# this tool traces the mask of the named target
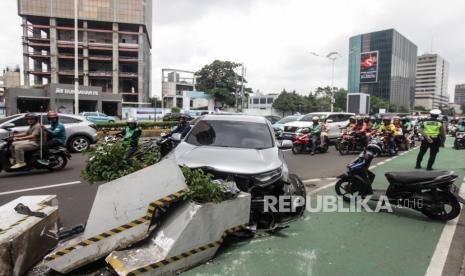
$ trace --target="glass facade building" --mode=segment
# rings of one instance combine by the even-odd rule
[[[393,29],[389,29],[365,34],[361,34],[350,38],[349,49],[349,70],[348,85],[349,93],[366,93],[372,96],[380,97],[399,107],[409,108],[413,107],[415,92],[415,81],[417,50],[417,46]],[[376,68],[371,73],[375,74],[377,80],[369,82],[365,82],[361,81],[361,61],[362,53],[376,53]]]

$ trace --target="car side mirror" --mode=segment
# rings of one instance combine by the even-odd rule
[[[329,119],[327,119],[326,122],[329,123],[333,123],[333,120]]]
[[[171,137],[173,141],[177,141],[175,142],[181,141],[182,137],[183,136],[179,133],[173,133]]]
[[[291,149],[293,146],[293,145],[292,141],[288,140],[283,140],[279,143],[281,144],[278,144],[278,148],[283,150],[287,149]]]
[[[15,127],[15,124],[14,123],[10,123],[5,125],[4,126],[3,124],[2,129],[9,130],[10,130],[10,129]]]

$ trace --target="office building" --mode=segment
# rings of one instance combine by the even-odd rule
[[[455,90],[454,103],[459,105],[461,106],[465,105],[465,84],[458,84],[455,86]],[[464,111],[465,113],[465,110]]]
[[[399,109],[408,109],[412,107],[414,102],[416,62],[417,56],[417,46],[410,41],[394,29],[380,31],[357,35],[350,38],[349,49],[349,72],[348,85],[349,93],[365,93],[371,96],[381,97],[393,104]]]
[[[194,72],[190,71],[175,69],[162,69],[162,96],[163,106],[166,108],[171,108],[175,107],[182,108],[183,106],[183,91],[195,91],[195,79]]]
[[[249,101],[248,108],[253,109],[271,109],[274,102],[279,96],[279,94],[264,94],[258,91],[249,96]]]
[[[429,110],[449,105],[449,95],[447,90],[448,86],[448,80],[449,64],[440,56],[436,54],[423,54],[417,58],[416,80],[415,97],[415,106],[421,106]]]
[[[6,89],[14,87],[18,87],[21,85],[20,80],[20,70],[19,66],[15,66],[17,67],[8,67],[3,70],[3,75],[0,76],[0,103],[4,103],[4,94]]]
[[[90,89],[101,91],[100,97],[105,98],[106,94],[119,95],[124,106],[140,106],[148,103],[151,89],[151,52],[152,0],[88,0],[78,2],[78,40],[79,78],[80,90],[86,90],[90,87],[98,87]],[[74,0],[18,0],[18,13],[22,19],[22,29],[24,66],[24,82],[25,86],[41,87],[47,84],[74,84]],[[112,110],[119,105],[112,101],[118,97],[110,96],[111,101],[103,102],[103,109]],[[89,106],[86,101],[80,101],[80,111],[94,111],[95,106]]]

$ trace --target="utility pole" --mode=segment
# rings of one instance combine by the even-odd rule
[[[240,96],[241,94],[240,101],[240,112],[244,111],[243,110],[244,91],[244,84],[245,68],[243,64],[242,65],[242,69],[241,86],[241,92]]]
[[[75,59],[75,67],[74,86],[74,108],[75,112],[74,112],[77,116],[79,113],[79,85],[78,58],[78,0],[74,0],[74,35],[75,41],[74,45],[75,49],[74,53]]]

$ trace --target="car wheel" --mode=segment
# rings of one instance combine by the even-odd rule
[[[86,137],[82,136],[75,136],[77,137],[73,137],[69,143],[69,147],[70,151],[77,153],[77,152],[81,152],[85,151],[89,148],[90,144],[90,140]]]

